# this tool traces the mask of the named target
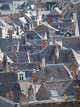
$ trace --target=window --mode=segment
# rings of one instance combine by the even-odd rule
[[[56,90],[49,90],[50,97],[59,97],[59,95]]]
[[[19,74],[19,80],[23,80],[23,74]]]

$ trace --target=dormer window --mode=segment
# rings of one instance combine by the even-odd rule
[[[19,80],[23,80],[23,74],[19,74]]]
[[[18,74],[18,80],[21,81],[26,80],[25,73],[26,72],[17,72]]]

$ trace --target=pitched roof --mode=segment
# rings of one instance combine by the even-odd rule
[[[39,2],[35,2],[34,4],[36,8],[46,8],[46,3]]]
[[[9,4],[3,4],[0,8],[0,10],[5,11],[10,10]]]
[[[72,65],[72,60],[74,59],[77,66],[79,66],[80,64],[80,55],[76,53],[73,49],[62,49],[58,52],[60,53],[59,56],[59,62],[62,63],[66,64],[67,65]]]
[[[52,99],[56,101],[55,97],[56,99],[57,97],[58,101],[61,99],[63,99],[64,94],[66,94],[68,98],[70,98],[68,97],[74,98],[74,82],[72,81],[58,81],[56,82],[47,82],[42,84],[36,95],[36,99],[39,100],[52,100]]]
[[[61,82],[57,81],[59,82],[49,82],[45,84],[45,86],[47,90],[48,94],[49,92],[49,90],[56,90],[58,92],[59,96],[64,96],[65,93],[67,96],[71,96],[74,95],[74,83],[71,81],[59,81]]]
[[[64,64],[49,64],[47,65],[43,68],[41,72],[39,72],[38,77],[39,75],[38,79],[41,79],[42,75],[44,75],[45,81],[58,81],[65,80],[69,80],[73,79],[73,78],[70,72],[66,67]]]
[[[20,87],[18,83],[17,82],[17,73],[13,72],[4,72],[6,73],[2,72],[0,74],[0,84],[1,82],[0,87],[0,96],[6,97],[6,94],[11,91],[12,91],[13,96],[13,100],[17,102],[19,102],[20,92]],[[4,78],[5,78],[5,79],[4,80]]]
[[[41,24],[43,25],[38,25],[35,29],[35,31],[40,32],[41,31],[45,31],[49,32],[49,27],[45,26],[47,25]]]
[[[51,11],[49,14],[50,15],[59,15],[63,12],[57,7],[52,10]]]
[[[55,53],[55,45],[49,45],[47,46],[42,50],[39,52],[38,52],[31,54],[30,55],[31,62],[41,62],[42,57],[46,57],[45,58],[46,63],[52,63],[53,61],[53,57]]]

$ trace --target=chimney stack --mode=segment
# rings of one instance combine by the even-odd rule
[[[72,61],[73,73],[74,86],[74,96],[75,100],[79,100],[79,95],[80,95],[79,91],[78,80],[78,76],[77,72],[78,68],[76,66],[74,59]]]
[[[56,42],[55,53],[55,63],[57,63],[59,58],[59,53],[58,44]]]
[[[7,57],[4,52],[3,59],[3,63],[2,61],[3,68],[3,72],[9,72],[8,62]]]
[[[32,86],[33,85],[29,85],[28,93],[28,97],[29,101],[34,101],[35,97],[34,96],[34,90]]]
[[[39,19],[39,11],[38,7],[36,11],[37,19]]]
[[[53,38],[53,44],[57,43],[56,42],[56,38]]]
[[[27,55],[26,62],[27,60],[30,64],[31,63],[30,58],[30,56],[28,52]]]
[[[64,19],[64,13],[62,12],[60,18],[62,22]]]
[[[47,32],[45,30],[45,38],[47,41]]]
[[[12,28],[10,27],[9,31],[8,29],[9,35],[9,39],[12,40]]]
[[[73,12],[73,19],[76,24],[77,15],[77,11],[75,9]]]
[[[42,40],[41,44],[41,48],[44,49],[47,45],[47,40],[45,39],[43,40]]]
[[[35,82],[36,78],[36,71],[37,70],[33,69],[32,78],[33,84]]]
[[[46,64],[45,63],[45,57],[42,57],[42,68],[44,68]]]
[[[18,62],[18,58],[16,52],[16,44],[14,47],[14,54],[13,59],[13,63],[17,64]]]
[[[77,68],[74,60],[73,58],[72,62],[73,74],[73,79],[76,80],[77,78],[77,72],[78,68]]]

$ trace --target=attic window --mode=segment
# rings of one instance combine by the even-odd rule
[[[23,74],[19,74],[19,80],[23,80]]]
[[[49,90],[50,97],[59,97],[59,95],[56,90]]]

